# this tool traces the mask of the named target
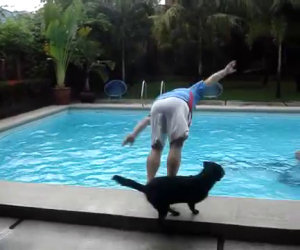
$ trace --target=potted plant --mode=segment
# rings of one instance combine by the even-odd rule
[[[66,8],[64,10],[60,4],[52,0],[47,2],[44,9],[45,35],[48,41],[45,47],[47,52],[53,59],[55,66],[57,84],[54,90],[55,103],[61,105],[70,103],[71,89],[65,85],[65,77],[66,73],[70,60],[73,46],[73,42],[76,36],[78,28],[78,25],[83,16],[83,9],[82,4],[80,0],[73,0],[71,4]]]
[[[113,70],[115,66],[115,63],[109,60],[100,60],[102,53],[103,55],[103,51],[101,48],[100,43],[96,41],[89,38],[90,33],[92,28],[88,26],[84,26],[78,30],[78,36],[77,36],[75,49],[72,60],[74,64],[80,67],[84,72],[85,78],[83,91],[80,94],[80,98],[82,102],[94,102],[95,98],[95,93],[91,91],[90,84],[90,76],[91,72],[97,73],[102,79],[105,83],[108,79],[108,76],[106,68]]]

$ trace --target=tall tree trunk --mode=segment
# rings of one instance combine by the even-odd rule
[[[282,42],[280,42],[278,48],[278,57],[277,74],[277,79],[276,94],[276,98],[281,98],[281,76],[282,60]]]
[[[202,54],[201,55],[202,52],[199,48],[199,52],[198,65],[198,77],[201,77],[203,73],[203,69]]]
[[[125,83],[126,77],[126,66],[125,59],[126,61],[125,56],[125,40],[123,36],[122,41],[122,79]]]
[[[296,88],[297,92],[300,92],[300,72],[298,74],[297,72],[295,76]]]
[[[2,58],[1,61],[1,80],[6,80],[6,64],[5,66],[6,62],[4,58]]]
[[[198,56],[199,54],[198,61],[198,76],[201,77],[203,73],[203,69],[202,54],[202,40],[200,36],[198,43],[197,42]]]
[[[89,71],[86,72],[85,81],[85,88],[84,86],[85,91],[90,92],[89,76]]]
[[[17,56],[16,61],[17,76],[18,81],[19,80],[22,80],[22,74],[21,63],[20,58],[21,57]]]
[[[262,60],[263,68],[263,74],[262,87],[266,87],[268,85],[269,77],[269,70],[268,66],[267,57],[265,53]]]
[[[201,76],[203,71],[203,67],[201,55],[198,62],[198,75]]]

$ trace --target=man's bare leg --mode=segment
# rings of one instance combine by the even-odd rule
[[[162,149],[160,149],[152,148],[150,153],[147,159],[147,179],[149,183],[155,176],[160,165],[160,164]]]
[[[170,176],[176,176],[178,172],[181,161],[181,154],[183,143],[183,141],[179,141],[172,143],[170,146],[170,150],[168,155],[167,164],[167,175]]]

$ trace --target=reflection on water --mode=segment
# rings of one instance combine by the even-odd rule
[[[286,166],[283,164],[282,164],[285,169],[286,167],[286,170],[282,173],[279,175],[278,180],[283,183],[287,185],[296,186],[300,186],[300,161],[298,161],[294,164],[296,165],[290,165],[286,164]]]

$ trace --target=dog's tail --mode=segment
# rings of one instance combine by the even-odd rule
[[[145,186],[137,182],[130,179],[128,179],[118,175],[114,175],[112,179],[120,184],[120,185],[129,187],[137,190],[141,192],[145,193]]]

